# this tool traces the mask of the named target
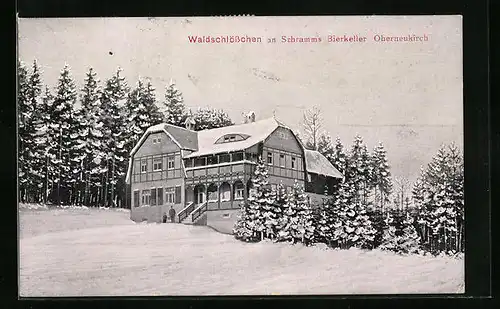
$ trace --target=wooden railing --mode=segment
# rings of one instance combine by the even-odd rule
[[[187,206],[179,212],[178,216],[179,220],[179,222],[181,222],[194,210],[195,206],[194,202],[189,202]]]
[[[200,178],[205,177],[225,175],[235,174],[247,172],[249,175],[252,171],[252,163],[246,162],[240,162],[242,163],[224,165],[222,166],[207,166],[195,168],[188,168],[186,172],[186,178]]]
[[[208,210],[208,203],[209,202],[205,201],[196,208],[192,213],[192,222],[194,223],[202,214]]]

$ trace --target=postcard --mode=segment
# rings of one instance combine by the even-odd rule
[[[18,110],[19,294],[23,297],[291,295],[464,294],[464,201],[462,35],[462,17],[457,15],[421,16],[170,17],[118,18],[18,18],[17,106]]]

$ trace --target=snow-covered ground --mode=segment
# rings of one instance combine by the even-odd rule
[[[89,209],[69,209],[65,210],[20,211],[20,296],[95,296],[162,295],[327,294],[430,293],[464,293],[464,260],[447,257],[401,256],[380,251],[338,250],[268,243],[247,244],[235,240],[232,236],[220,234],[206,227],[175,224],[134,224],[126,212]]]

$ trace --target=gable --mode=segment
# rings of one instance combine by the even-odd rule
[[[172,140],[170,136],[163,132],[157,132],[153,133],[150,133],[142,143],[137,150],[134,155],[134,157],[138,157],[168,153],[176,152],[180,150],[179,146]]]
[[[264,142],[264,146],[291,152],[299,154],[302,154],[302,148],[295,136],[291,130],[280,126],[274,130]]]

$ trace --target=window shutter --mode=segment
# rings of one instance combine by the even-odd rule
[[[155,189],[151,189],[151,195],[150,200],[151,198],[150,202],[152,206],[155,206],[156,204],[156,197],[157,197],[156,193],[157,195],[156,190],[157,192],[156,187]]]
[[[158,200],[158,205],[163,205],[163,188],[158,188],[157,191],[157,195],[158,197],[157,202]]]
[[[139,191],[134,191],[134,207],[138,207],[139,205]]]
[[[179,186],[180,187],[175,187],[175,204],[180,204],[181,202],[181,187]]]

